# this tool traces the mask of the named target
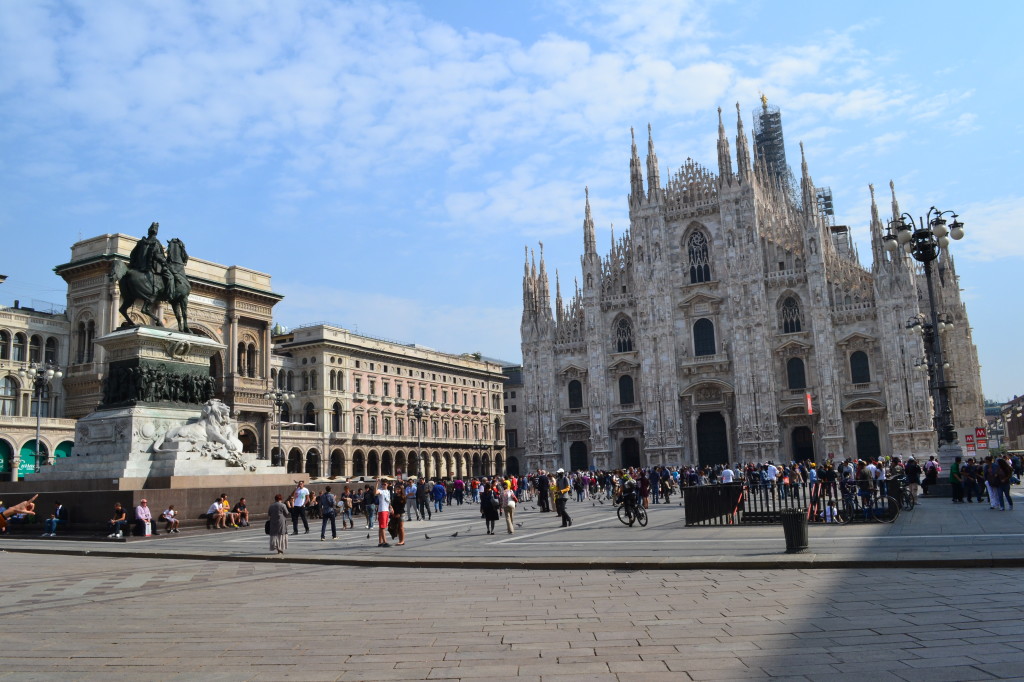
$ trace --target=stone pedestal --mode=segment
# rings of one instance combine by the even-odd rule
[[[270,462],[244,453],[237,437],[237,425],[224,404],[211,398],[213,386],[209,373],[210,357],[226,346],[207,338],[154,327],[139,327],[120,330],[96,340],[106,350],[109,364],[104,384],[104,402],[96,411],[78,421],[72,454],[26,479],[35,482],[108,479],[115,487],[120,480],[175,488],[173,478],[182,477],[191,481],[207,477],[249,478],[254,485],[262,476],[278,476],[285,472],[281,467],[270,467]]]

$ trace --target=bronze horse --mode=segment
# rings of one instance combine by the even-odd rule
[[[187,316],[187,301],[191,287],[183,269],[188,260],[188,255],[181,239],[175,238],[168,241],[165,261],[161,264],[165,272],[146,272],[129,268],[122,260],[114,263],[112,275],[114,280],[118,282],[122,302],[118,310],[128,323],[121,327],[132,327],[137,326],[128,315],[128,311],[139,298],[143,301],[141,312],[150,318],[154,326],[163,326],[162,321],[151,311],[151,306],[159,302],[167,302],[171,304],[177,321],[178,331],[185,333],[190,333]]]

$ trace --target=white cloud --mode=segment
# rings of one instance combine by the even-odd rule
[[[954,255],[962,254],[975,261],[993,261],[1008,258],[1024,258],[1024,242],[1019,238],[1024,222],[1024,197],[1009,196],[982,202],[968,204],[959,208],[960,220],[965,223],[965,237],[961,242],[954,242]]]

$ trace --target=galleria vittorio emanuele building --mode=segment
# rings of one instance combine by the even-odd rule
[[[871,194],[871,265],[862,266],[848,227],[834,224],[830,189],[815,187],[803,158],[798,182],[786,166],[780,112],[763,101],[755,116],[752,142],[745,133],[737,105],[736,165],[719,111],[717,174],[689,159],[663,183],[650,131],[645,166],[641,162],[634,139],[630,164],[629,229],[599,254],[588,195],[583,223],[582,273],[573,295],[565,302],[557,280],[553,311],[545,259],[527,258],[523,283],[523,386],[518,417],[527,467],[607,467],[815,459],[935,453],[937,445],[926,373],[915,369],[925,354],[921,336],[906,331],[907,320],[928,309],[923,276],[917,263],[900,249],[891,254],[882,247],[887,222]],[[943,334],[956,428],[961,431],[984,424],[978,359],[952,258],[944,251],[938,262],[937,306],[955,325]],[[902,214],[892,188],[891,215]]]

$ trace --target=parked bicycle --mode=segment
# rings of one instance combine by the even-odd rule
[[[842,484],[842,494],[841,503],[836,507],[838,523],[849,523],[855,520],[871,520],[884,523],[894,523],[900,513],[900,505],[894,497],[881,495],[876,489],[865,490],[860,488],[856,482],[850,481]]]

